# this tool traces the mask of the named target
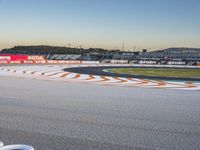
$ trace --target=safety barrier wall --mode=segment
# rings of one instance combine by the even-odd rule
[[[37,60],[35,61],[31,60],[33,61],[27,60],[23,61],[0,61],[0,64],[82,64],[82,61],[71,61],[73,60],[69,61],[63,61],[49,60]]]
[[[17,61],[8,61],[0,60],[0,65],[3,64],[100,64],[100,62],[98,61],[78,61],[74,60],[76,61],[70,60],[66,61],[58,60],[40,60],[42,61],[38,60],[34,61],[33,60]],[[178,67],[176,66],[183,67],[194,67],[195,69],[195,64],[194,66],[180,65],[163,65],[151,64],[128,64],[126,65],[137,66],[146,66],[148,65],[150,68],[150,66],[155,67]],[[197,64],[196,67],[200,68],[200,64]],[[111,63],[109,64],[113,64],[113,65],[115,64]],[[117,66],[117,63],[116,64]]]
[[[44,55],[26,55],[20,54],[22,55],[8,54],[0,54],[0,64],[98,64],[101,62],[97,61],[88,61],[70,60],[47,60]],[[128,60],[113,60],[115,59],[111,60],[107,63],[116,64],[127,64],[129,63]],[[144,61],[139,61],[138,64],[151,65],[157,65],[157,63],[156,61],[152,61],[142,60]],[[184,62],[169,61],[167,64],[169,66],[179,65],[184,66],[187,64]],[[199,64],[198,62],[196,66],[200,66],[200,62]]]

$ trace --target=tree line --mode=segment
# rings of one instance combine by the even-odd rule
[[[55,46],[50,46],[42,45],[40,46],[15,46],[12,48],[8,49],[4,49],[0,52],[5,53],[11,53],[28,54],[80,54],[97,53],[107,53],[114,52],[118,52],[121,50],[110,50],[99,48],[91,48],[87,49],[81,48],[61,47]]]

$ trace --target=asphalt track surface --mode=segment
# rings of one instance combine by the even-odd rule
[[[148,67],[126,66],[103,66],[99,67],[94,66],[91,66],[87,67],[82,67],[68,68],[64,69],[64,71],[75,72],[73,73],[88,74],[94,75],[107,76],[117,77],[132,78],[146,79],[159,80],[170,80],[187,81],[200,81],[200,78],[192,78],[176,77],[167,77],[153,76],[137,75],[120,74],[116,73],[106,72],[103,70],[108,69],[125,68],[161,68],[159,67]],[[176,68],[179,69],[181,68]]]
[[[164,89],[119,87],[115,86],[107,86],[92,84],[86,84],[52,81],[48,81],[0,76],[0,141],[3,141],[6,145],[13,144],[27,144],[32,146],[37,150],[135,150],[157,149],[166,150],[200,150],[200,93],[196,91],[188,91]]]

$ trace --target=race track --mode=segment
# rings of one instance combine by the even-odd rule
[[[156,79],[142,78],[137,78],[133,76],[128,76],[126,75],[121,77],[116,76],[116,74],[112,74],[112,76],[106,74],[109,74],[107,73],[102,71],[102,66],[96,65],[39,65],[29,66],[25,65],[27,66],[6,66],[0,67],[0,75],[5,76],[11,76],[23,78],[29,78],[43,80],[52,80],[70,82],[76,82],[88,84],[97,84],[114,86],[131,87],[136,88],[134,87],[156,88],[163,88],[181,90],[194,90],[199,91],[200,89],[200,82],[195,80],[168,80],[156,77]],[[94,71],[96,68],[100,68],[96,73],[91,71],[94,66]],[[104,66],[103,66],[104,69],[106,67]],[[126,65],[123,66],[126,67]]]
[[[37,150],[119,150],[131,150],[135,149],[142,150],[150,149],[155,150],[159,149],[164,150],[189,150],[200,150],[200,104],[198,87],[193,88],[173,88],[167,87],[160,88],[153,86],[154,81],[150,80],[146,86],[141,84],[131,86],[137,82],[126,83],[120,82],[109,77],[103,77],[111,79],[109,80],[100,82],[88,75],[81,75],[65,72],[61,69],[69,67],[65,65],[57,66],[46,66],[2,66],[0,69],[0,87],[1,91],[0,98],[0,140],[6,144],[27,144],[32,146]],[[183,87],[186,83],[175,83]],[[190,83],[191,87],[199,83]],[[90,77],[92,81],[87,81]]]
[[[143,67],[139,66],[90,66],[86,67],[74,67],[63,69],[68,72],[72,72],[82,74],[87,74],[99,76],[107,76],[114,77],[131,78],[143,79],[156,80],[168,80],[185,81],[193,81],[200,82],[200,80],[199,78],[195,78],[177,77],[169,77],[153,76],[137,75],[121,74],[108,72],[105,70],[109,69],[126,68],[161,68],[159,67],[151,67],[145,66],[147,67],[141,66]],[[167,68],[166,66],[165,68]]]

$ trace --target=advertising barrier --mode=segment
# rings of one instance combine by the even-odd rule
[[[27,60],[22,63],[26,64],[34,64],[34,61]]]
[[[0,61],[0,64],[9,64],[10,61]]]
[[[81,64],[82,62],[83,61],[72,60],[64,61],[60,60],[56,63],[61,64]]]
[[[28,60],[38,61],[42,61],[46,59],[45,58],[43,55],[29,55],[27,59]]]
[[[11,61],[11,57],[9,56],[0,56],[0,61]]]
[[[98,61],[82,61],[83,64],[100,64],[100,62]]]
[[[171,65],[186,65],[186,62],[180,61],[170,61],[166,64]]]
[[[157,64],[157,62],[155,61],[147,61],[143,60],[138,62],[140,63],[138,64]]]
[[[128,60],[111,60],[111,63],[114,64],[128,64]]]
[[[23,62],[19,61],[10,61],[10,64],[21,64]]]
[[[23,61],[27,60],[28,56],[26,55],[21,55],[7,54],[1,54],[0,57],[0,62],[1,60],[5,61],[9,61],[7,62],[12,61]]]
[[[82,61],[74,60],[47,60],[46,61],[45,56],[41,55],[22,55],[6,54],[0,54],[0,64],[82,64]]]

